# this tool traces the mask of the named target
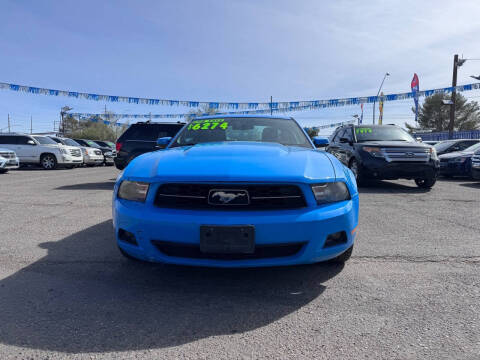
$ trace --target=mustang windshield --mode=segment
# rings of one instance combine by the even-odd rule
[[[392,126],[384,125],[386,126],[375,126],[355,127],[355,133],[358,142],[375,141],[401,141],[414,142],[415,140],[405,130]]]
[[[185,146],[211,142],[237,141],[268,142],[278,143],[283,145],[312,148],[312,146],[303,132],[294,120],[286,119],[258,118],[222,118],[217,118],[201,119],[191,121],[181,132],[177,138],[172,144],[171,147]]]

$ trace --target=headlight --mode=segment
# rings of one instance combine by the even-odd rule
[[[431,147],[430,150],[430,155],[432,159],[436,160],[438,159],[437,154],[437,153],[434,147]]]
[[[313,193],[318,205],[323,204],[337,202],[346,200],[350,200],[350,194],[348,189],[345,183],[341,182],[330,182],[328,183],[316,184],[311,186]]]
[[[382,153],[380,148],[378,147],[370,147],[366,146],[362,148],[363,150],[364,151],[375,157],[384,157],[383,153]]]
[[[64,148],[59,148],[61,153],[64,154],[68,154],[67,150]]]
[[[123,181],[120,185],[118,192],[118,198],[134,201],[144,202],[146,198],[149,188],[149,184],[144,182],[128,181]]]
[[[105,152],[105,154],[103,155],[108,156],[113,156],[113,153],[111,152]]]

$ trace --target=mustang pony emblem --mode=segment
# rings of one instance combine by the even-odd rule
[[[237,199],[244,198],[244,201],[238,202],[238,201],[234,204],[245,205],[249,203],[248,195],[247,191],[243,190],[211,190],[209,196],[209,202],[215,204],[224,204],[222,205],[228,204]]]

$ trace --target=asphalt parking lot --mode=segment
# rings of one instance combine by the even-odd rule
[[[344,266],[328,264],[283,268],[237,270],[191,268],[128,262],[120,255],[114,242],[111,220],[111,191],[118,171],[113,168],[84,168],[58,171],[18,170],[0,176],[0,359],[49,358],[193,358],[293,358],[478,359],[480,355],[480,183],[467,180],[439,181],[432,191],[419,190],[412,181],[383,182],[360,190],[360,229],[352,259]]]

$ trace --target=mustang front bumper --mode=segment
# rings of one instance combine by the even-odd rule
[[[158,208],[148,203],[139,203],[113,198],[113,215],[116,238],[119,247],[131,256],[147,261],[200,266],[227,267],[245,267],[289,265],[311,263],[332,259],[341,254],[353,245],[358,221],[358,195],[351,200],[322,206],[310,206],[296,210],[254,211],[207,211]],[[249,225],[255,227],[255,246],[259,248],[288,246],[290,244],[300,244],[296,252],[287,256],[226,259],[196,257],[200,242],[200,229],[201,225],[222,226]],[[196,250],[184,256],[178,252],[174,255],[162,251],[157,244],[162,242]],[[325,245],[328,236],[342,231],[346,236],[343,242]],[[134,235],[137,244],[130,243],[118,235],[126,232]]]

